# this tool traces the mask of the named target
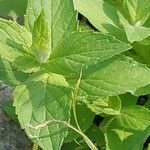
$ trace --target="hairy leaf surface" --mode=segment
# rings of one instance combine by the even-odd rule
[[[85,72],[83,69],[83,74],[80,86],[81,91],[92,100],[96,99],[100,97],[115,96],[113,95],[123,94],[127,92],[134,93],[138,88],[143,87],[149,84],[150,80],[149,79],[150,73],[150,69],[145,66],[145,65],[138,63],[130,58],[123,56],[119,55],[119,56],[114,57],[106,61],[98,63],[86,69]],[[74,81],[72,80],[71,80],[69,81]],[[144,77],[143,75],[144,72]],[[141,79],[142,76],[142,81]]]
[[[45,73],[40,73],[34,75],[26,81],[27,82],[16,87],[13,93],[14,99],[14,105],[16,108],[16,114],[17,114],[22,127],[23,128],[25,129],[29,137],[39,144],[42,148],[46,150],[50,149],[53,150],[57,150],[61,147],[63,140],[66,135],[67,131],[66,131],[65,127],[59,124],[48,125],[43,128],[38,129],[36,130],[32,129],[29,125],[36,126],[50,120],[62,120],[68,122],[70,117],[69,110],[70,112],[71,102],[69,98],[68,98],[70,91],[68,84],[62,76],[55,74],[49,73],[51,74]]]
[[[71,76],[71,74],[78,75],[80,72],[81,68],[85,68],[86,66],[90,66],[97,63],[110,58],[131,48],[131,46],[127,44],[121,42],[117,40],[110,36],[105,35],[97,32],[98,33],[92,32],[73,32],[65,38],[62,42],[58,47],[57,50],[52,53],[50,57],[50,60],[45,66],[47,70],[51,70],[53,72],[68,76],[68,72],[69,72],[69,76]]]
[[[52,46],[51,50],[53,51],[61,40],[63,39],[64,35],[65,35],[73,31],[75,31],[77,30],[76,13],[73,8],[73,4],[72,0],[34,0],[30,0],[28,4],[27,10],[26,15],[27,13],[26,22],[26,27],[31,31],[33,31],[34,23],[40,14],[42,10],[43,9],[44,9],[46,17],[49,22],[49,26],[51,33],[51,40]]]
[[[31,35],[25,28],[14,22],[5,20],[4,19],[0,19],[0,36],[1,34],[0,43],[0,56],[5,59],[12,62],[14,59],[20,56],[29,51],[29,47],[31,46],[32,38],[31,40]]]

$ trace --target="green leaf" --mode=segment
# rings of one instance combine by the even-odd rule
[[[39,63],[33,56],[25,55],[23,56],[21,56],[16,59],[14,59],[16,60],[12,62],[14,63],[12,63],[14,67],[16,67],[18,70],[28,73],[36,72],[40,70],[40,66],[42,68],[41,66],[43,65],[39,64]]]
[[[120,25],[120,23],[119,18],[117,13],[117,9],[112,6],[106,2],[102,0],[87,0],[89,1],[83,0],[74,0],[75,9],[80,13],[86,17],[91,23],[95,27],[100,31],[103,33],[109,33],[109,34],[114,36],[118,39],[122,41],[127,42],[127,39],[124,31]]]
[[[89,107],[95,114],[105,116],[118,115],[120,113],[121,107],[121,101],[119,97],[117,96],[113,96],[115,97],[109,97],[102,99],[98,99],[91,104],[86,104],[88,105],[88,109]]]
[[[56,46],[57,48],[58,43],[60,43],[64,36],[69,33],[77,30],[76,13],[74,10],[72,0],[34,0],[30,0],[28,4],[26,13],[27,15],[25,20],[26,24],[26,28],[27,26],[28,30],[33,31],[34,23],[39,16],[42,10],[44,10],[45,14],[45,18],[46,16],[48,23],[49,21],[49,26],[51,34],[51,41],[52,45],[51,51],[55,50]]]
[[[144,106],[150,110],[150,95],[148,95],[148,99],[145,104]]]
[[[87,129],[88,130],[84,133],[89,137],[90,137],[90,138],[96,146],[99,146],[99,148],[103,148],[104,144],[105,144],[104,139],[104,135],[100,128],[93,124]]]
[[[119,95],[119,97],[121,100],[121,106],[122,108],[125,107],[132,105],[136,105],[138,98],[139,97],[134,96],[129,93],[127,93],[125,94]]]
[[[5,59],[12,62],[15,59],[20,56],[28,52],[31,45],[32,40],[31,35],[26,29],[15,22],[9,21],[2,19],[0,19],[0,36],[1,34],[0,43],[0,56]]]
[[[150,14],[150,0],[143,0],[145,1],[141,0],[124,0],[124,7],[126,7],[126,9],[127,9],[132,21],[132,23],[138,23],[136,22],[140,23],[139,22],[143,24],[148,18]]]
[[[121,42],[115,39],[111,36],[109,36],[96,32],[72,32],[74,33],[68,35],[60,44],[57,49],[57,50],[52,53],[50,57],[50,60],[45,66],[47,70],[51,70],[53,72],[68,76],[68,72],[69,72],[69,76],[74,75],[78,75],[80,72],[82,67],[83,68],[92,65],[107,59],[125,51],[126,51],[131,48],[131,46],[127,44]]]
[[[43,9],[41,12],[41,13],[35,22],[34,25],[32,37],[32,41],[33,41],[31,48],[32,54],[35,55],[40,63],[45,63],[48,59],[51,52],[51,34],[49,26],[49,22],[46,19],[45,13]]]
[[[19,71],[14,67],[13,67],[11,63],[4,59],[1,59],[0,57],[0,80],[1,80],[6,84],[11,86],[15,86],[25,81],[26,81],[26,80],[29,76],[29,75],[24,73],[24,72]]]
[[[127,40],[132,43],[135,41],[140,41],[150,36],[150,29],[146,27],[144,27],[144,24],[149,17],[150,13],[149,14],[150,5],[150,1],[148,0],[144,1],[140,0],[125,0],[121,2],[115,2],[118,4],[114,5],[116,4],[111,5],[108,0],[102,1],[104,0],[89,0],[88,2],[85,0],[74,0],[75,9],[81,13],[83,15],[99,30],[104,33],[108,33],[114,36],[118,39],[122,41],[127,42]],[[127,34],[127,38],[126,40],[126,36]]]
[[[22,128],[24,128],[29,137],[40,145],[41,148],[46,149],[56,150],[60,148],[62,144],[63,140],[67,133],[67,131],[64,126],[58,124],[48,125],[44,127],[37,130],[30,128],[30,125],[35,126],[45,123],[46,121],[55,120],[62,120],[68,122],[69,122],[70,114],[69,115],[71,104],[71,102],[69,98],[68,98],[70,91],[68,84],[63,77],[63,76],[55,74],[49,73],[40,73],[33,75],[29,80],[28,78],[27,82],[16,87],[13,93],[14,99],[14,105],[16,108],[16,113],[20,122]]]
[[[135,95],[137,96],[146,95],[150,94],[150,84],[147,85],[136,90],[134,94]]]
[[[143,107],[139,106],[129,106],[125,108],[124,108],[118,116],[114,118],[110,124],[109,125],[105,134],[106,145],[106,149],[109,150],[121,150],[119,149],[125,150],[130,149],[135,150],[140,149],[138,150],[142,150],[143,145],[150,133],[150,111],[147,109]]]
[[[78,108],[76,108],[77,110],[76,111],[78,122],[79,125],[83,133],[84,132],[85,132],[92,123],[95,115],[91,111],[85,104],[80,104],[76,106]],[[80,135],[75,132],[74,132],[71,130],[69,130],[68,134],[65,140],[65,142],[69,142],[73,141],[73,140],[78,138]],[[74,118],[72,110],[71,112],[71,118],[70,123],[71,125],[76,126],[76,124]]]
[[[132,43],[136,41],[141,41],[146,38],[150,36],[150,28],[149,28],[142,26],[138,21],[135,25],[129,24],[129,22],[122,16],[124,15],[119,14],[120,20],[120,21],[122,24],[125,30],[128,40],[129,41]]]
[[[143,87],[149,84],[150,80],[149,79],[150,73],[150,69],[145,66],[145,65],[138,63],[134,61],[130,58],[120,55],[117,56],[112,58],[106,61],[98,63],[97,64],[90,67],[85,70],[83,70],[83,74],[80,85],[80,89],[84,96],[88,99],[92,100],[92,101],[97,99],[101,97],[114,96],[114,95],[123,94],[127,92],[134,93],[138,88]],[[70,78],[70,82],[74,82],[74,80]],[[142,76],[142,81],[141,79]]]
[[[147,64],[148,67],[150,64],[150,58],[149,60],[150,56],[150,45],[143,45],[143,43],[139,42],[134,42],[133,45],[133,49],[131,51],[127,51],[126,54],[127,55],[130,57],[131,57],[135,60],[141,63]]]

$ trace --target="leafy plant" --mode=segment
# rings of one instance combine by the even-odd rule
[[[106,33],[96,32],[88,30],[84,31],[79,31],[79,23],[77,20],[77,13],[74,9],[73,0],[29,0],[26,13],[25,22],[25,26],[21,26],[15,22],[0,19],[0,32],[1,36],[0,43],[0,78],[5,83],[14,87],[13,93],[15,110],[21,126],[26,132],[29,137],[43,149],[48,150],[56,150],[61,149],[62,145],[67,146],[67,142],[71,142],[76,139],[79,144],[83,144],[83,149],[87,148],[87,146],[93,150],[97,150],[102,145],[107,149],[116,149],[115,145],[118,141],[117,148],[129,149],[133,147],[132,138],[136,143],[140,138],[140,143],[136,144],[136,149],[140,149],[142,144],[149,135],[150,117],[150,113],[149,109],[132,104],[125,107],[122,99],[132,98],[131,94],[128,98],[125,93],[129,92],[136,96],[145,92],[137,91],[150,84],[149,75],[150,77],[150,70],[146,65],[142,64],[123,54],[133,47],[126,41],[139,41],[139,37],[135,37],[131,40],[127,31],[114,26],[117,30],[111,35],[107,35]],[[96,5],[99,1],[87,1],[81,0],[75,1],[75,7],[83,13],[85,8],[91,8],[87,9],[91,14],[86,16],[93,17],[91,22],[95,21],[102,30],[106,31],[101,24],[93,14],[99,9]],[[105,117],[101,125],[101,129],[94,127],[93,123],[94,113]],[[95,141],[95,137],[91,138],[95,133],[89,131],[90,129],[98,130],[102,138],[103,142]],[[107,17],[103,12],[104,16],[102,18],[107,21]],[[142,38],[147,38],[147,31]],[[108,23],[113,23],[109,18]],[[103,145],[105,138],[106,146]],[[76,149],[78,146],[73,142]],[[114,17],[114,13],[109,13]],[[94,3],[94,9],[90,10],[93,6]],[[119,94],[125,94],[122,96]]]

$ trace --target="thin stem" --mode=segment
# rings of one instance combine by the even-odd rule
[[[38,150],[38,144],[34,143],[33,148],[32,146],[32,150]]]
[[[79,79],[78,79],[75,89],[73,94],[72,92],[73,102],[73,113],[76,125],[79,130],[82,131],[78,123],[78,121],[76,113],[76,108],[78,97],[77,99],[78,93],[78,92],[81,80],[82,76],[82,70],[81,68]]]
[[[86,135],[79,130],[74,127],[66,122],[65,121],[57,120],[50,120],[52,121],[48,121],[43,124],[37,126],[33,126],[29,124],[28,127],[29,127],[35,130],[39,130],[38,129],[46,127],[48,125],[55,124],[56,123],[63,124],[63,125],[68,127],[76,132],[81,135],[89,147],[90,148],[93,150],[98,150],[96,147]]]

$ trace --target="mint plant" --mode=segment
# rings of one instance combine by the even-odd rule
[[[56,150],[63,149],[62,145],[65,147],[64,143],[71,142],[76,139],[83,140],[83,149],[87,146],[93,150],[97,150],[99,145],[90,140],[93,135],[88,130],[92,125],[94,117],[94,113],[102,116],[105,118],[102,124],[102,138],[106,143],[104,148],[114,150],[117,142],[117,148],[125,149],[132,148],[139,149],[149,134],[150,118],[150,111],[146,108],[132,104],[128,106],[124,106],[120,94],[124,94],[128,92],[134,95],[139,95],[138,90],[150,84],[149,75],[150,77],[150,70],[146,65],[142,64],[123,54],[125,52],[131,49],[132,45],[126,41],[139,41],[139,38],[134,38],[130,40],[129,36],[123,40],[118,37],[125,38],[125,33],[123,36],[117,32],[111,35],[105,33],[90,31],[80,31],[77,19],[77,13],[74,9],[73,0],[29,0],[25,18],[25,26],[21,26],[15,22],[0,19],[0,32],[1,36],[0,43],[0,79],[5,83],[14,87],[13,95],[14,101],[15,111],[21,126],[26,132],[30,139],[39,145],[43,150]],[[85,1],[74,1],[75,6],[78,10],[82,5],[75,2],[82,2],[83,5]],[[94,4],[94,9],[89,11],[92,13],[97,6],[93,3],[89,1],[87,6],[90,8]],[[135,144],[140,138],[140,141],[135,148],[132,142],[134,138]],[[90,137],[88,138],[84,133],[86,130]],[[147,38],[147,31],[145,36],[141,39]],[[124,30],[120,29],[117,31],[125,32]],[[114,38],[115,34],[119,36]],[[130,94],[129,98],[133,98]],[[118,136],[118,138],[113,137]]]

